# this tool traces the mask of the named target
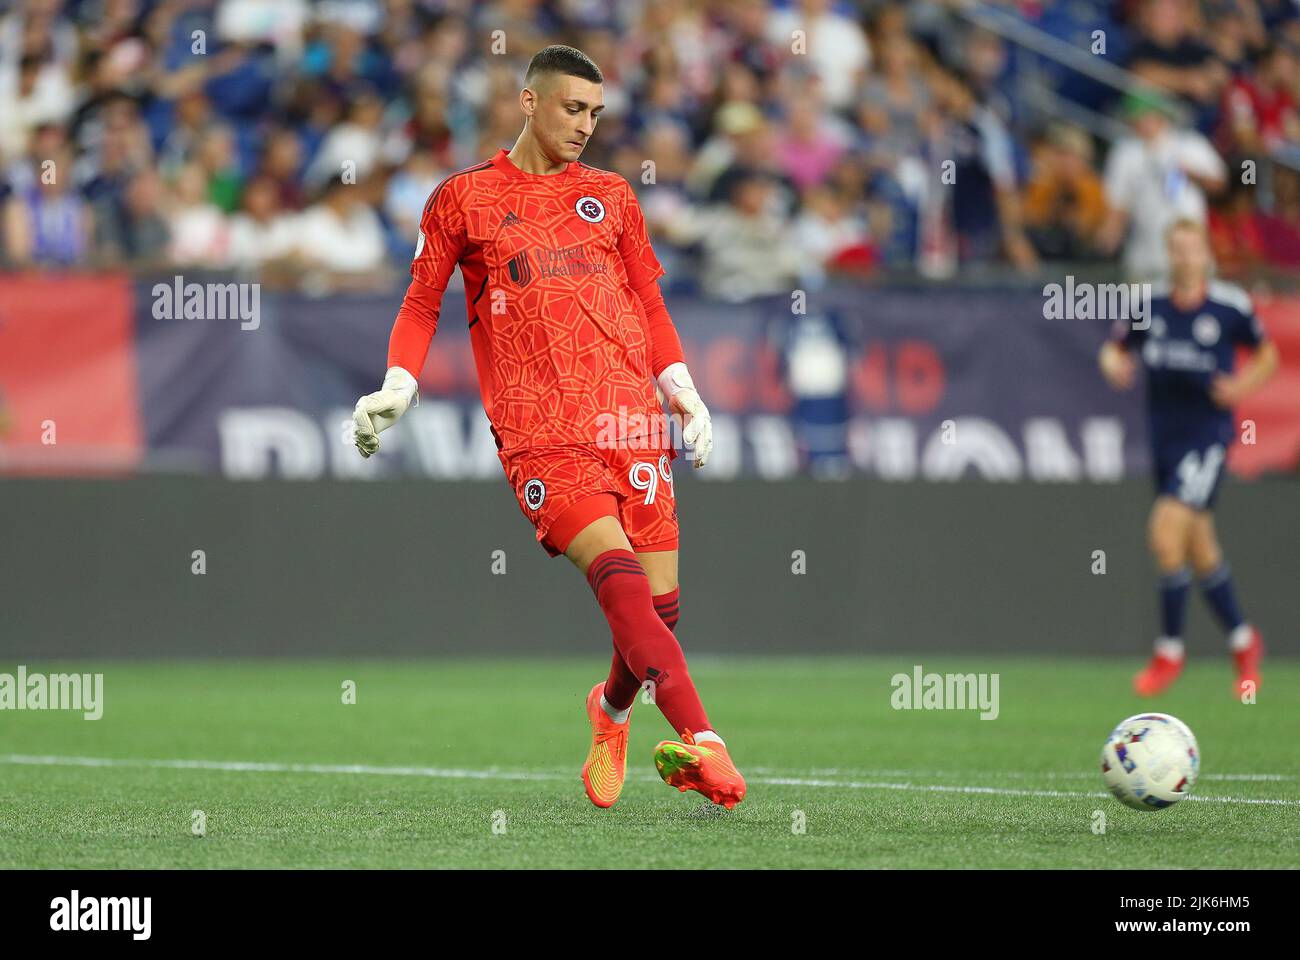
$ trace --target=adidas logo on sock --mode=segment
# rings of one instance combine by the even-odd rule
[[[653,667],[647,667],[645,672],[647,677],[645,682],[659,684],[666,682],[669,674],[667,670],[662,671]]]

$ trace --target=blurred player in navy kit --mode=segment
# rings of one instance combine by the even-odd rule
[[[1188,591],[1194,569],[1207,603],[1226,632],[1237,670],[1237,693],[1258,688],[1263,643],[1258,631],[1245,620],[1237,603],[1232,578],[1217,541],[1212,514],[1228,450],[1236,431],[1232,408],[1271,377],[1278,365],[1277,347],[1265,338],[1248,295],[1240,288],[1211,279],[1212,263],[1205,228],[1194,220],[1180,220],[1171,225],[1166,236],[1170,259],[1170,286],[1153,292],[1148,329],[1138,331],[1128,320],[1118,320],[1099,356],[1101,371],[1113,388],[1128,389],[1135,381],[1139,361],[1147,370],[1147,409],[1157,492],[1149,523],[1149,542],[1160,576],[1161,634],[1149,663],[1134,679],[1137,693],[1150,697],[1166,689],[1180,674],[1184,660],[1183,629]],[[1237,347],[1252,348],[1253,356],[1241,371],[1233,372]]]

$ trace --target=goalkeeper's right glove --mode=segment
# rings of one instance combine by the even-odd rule
[[[387,372],[380,390],[362,397],[357,402],[354,412],[354,438],[356,447],[363,457],[368,458],[379,450],[378,434],[394,425],[413,402],[418,405],[418,383],[408,371],[400,367],[392,367]]]

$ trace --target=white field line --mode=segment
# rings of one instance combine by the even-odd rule
[[[9,754],[0,756],[0,764],[16,765],[172,769],[190,769],[232,772],[412,776],[440,779],[466,779],[512,781],[566,781],[576,779],[576,773],[513,771],[493,769],[482,770],[409,766],[391,766],[195,760],[135,759]],[[903,781],[882,781],[831,779],[821,777],[758,775],[747,778],[750,784],[802,787],[1056,798],[1102,798],[1110,796],[1106,791],[1069,791],[1007,788],[967,785],[926,784]],[[1249,798],[1193,795],[1188,800],[1230,804],[1300,806],[1300,799]],[[629,778],[635,780],[655,781],[655,777],[644,775]]]
[[[804,772],[810,776],[845,777],[914,777],[955,778],[973,776],[973,771],[952,771],[917,769],[816,768]],[[1092,772],[1054,772],[990,771],[988,775],[997,778],[1043,780],[1091,780],[1097,775]],[[1203,782],[1208,780],[1238,782],[1292,782],[1300,778],[1293,775],[1266,773],[1211,773],[1199,775],[1198,782]],[[746,767],[754,773],[779,775],[780,771],[772,768],[756,767]]]

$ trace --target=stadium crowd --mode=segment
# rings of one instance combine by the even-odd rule
[[[636,186],[671,286],[735,301],[816,281],[828,273],[903,272],[945,277],[976,264],[1031,274],[1059,261],[1120,264],[1144,278],[1162,268],[1161,225],[1182,214],[1206,218],[1225,273],[1300,266],[1300,7],[1292,0],[1147,0],[1002,3],[1001,10],[1088,51],[1104,40],[1099,56],[1140,76],[1151,88],[1125,95],[1074,72],[1034,63],[1064,98],[1129,123],[1129,135],[1109,145],[1080,126],[1031,114],[1020,84],[1030,64],[999,35],[971,25],[962,0],[836,3],[825,0],[656,0],[606,3],[595,0],[321,0],[28,0],[0,16],[0,260],[9,267],[209,268],[248,271],[270,281],[320,277],[333,289],[391,284],[409,262],[425,197],[443,176],[512,145],[522,125],[517,100],[524,63],[547,42],[568,42],[590,55],[604,71],[607,109],[582,161],[621,172]],[[1246,159],[1267,165],[1267,176],[1241,176]]]

